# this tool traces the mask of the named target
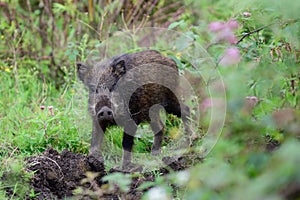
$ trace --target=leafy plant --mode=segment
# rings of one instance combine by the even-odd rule
[[[106,40],[120,31],[136,30],[145,27],[160,27],[183,33],[183,37],[177,39],[172,50],[165,50],[166,41],[158,41],[156,49],[175,60],[179,68],[180,73],[186,76],[197,77],[199,73],[184,53],[185,48],[200,47],[210,55],[214,70],[218,70],[225,84],[227,109],[225,125],[222,134],[213,150],[203,161],[180,172],[170,171],[169,175],[162,177],[160,173],[152,174],[156,179],[152,182],[146,182],[139,187],[140,191],[150,190],[142,198],[147,199],[154,198],[153,194],[161,194],[160,198],[171,199],[256,199],[299,199],[299,158],[298,154],[300,122],[299,85],[300,81],[299,66],[300,27],[299,18],[300,3],[292,0],[281,1],[235,0],[198,1],[194,0],[176,1],[77,1],[11,1],[5,0],[0,3],[1,18],[0,23],[0,152],[1,159],[0,182],[0,199],[14,198],[19,199],[34,198],[39,195],[29,188],[28,183],[30,176],[24,169],[23,162],[24,157],[42,152],[50,147],[60,150],[67,148],[74,152],[87,154],[91,135],[91,122],[87,112],[87,92],[76,80],[76,61],[83,61],[94,55],[92,50],[104,46]],[[195,91],[199,93],[200,116],[199,138],[188,152],[202,154],[202,139],[205,135],[211,119],[211,108],[219,105],[210,99],[207,89],[208,82],[203,83],[198,79],[190,79]],[[103,155],[107,169],[120,164],[122,147],[121,143],[123,129],[112,127],[105,136]],[[153,135],[147,125],[142,125],[138,132],[133,152],[138,154],[137,161],[152,162],[150,155]],[[167,132],[163,146],[163,151],[176,145],[174,141],[182,136],[180,132],[181,120],[169,115],[165,120]],[[103,178],[109,183],[110,188],[118,188],[124,193],[129,191],[132,176],[116,173]],[[111,49],[119,49],[128,43],[121,41],[113,41]],[[137,42],[129,52],[134,52],[140,49]],[[77,197],[83,197],[86,191],[78,190]],[[86,181],[90,183],[94,180],[91,174]]]

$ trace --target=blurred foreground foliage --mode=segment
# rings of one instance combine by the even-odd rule
[[[227,115],[223,133],[213,151],[200,163],[182,172],[174,172],[165,177],[158,176],[153,188],[145,195],[144,199],[153,199],[153,192],[160,194],[166,199],[173,197],[180,199],[300,199],[300,156],[299,152],[300,122],[300,92],[299,88],[300,76],[300,27],[299,18],[300,2],[290,0],[282,1],[263,1],[255,0],[235,1],[218,0],[152,1],[80,1],[40,0],[15,1],[5,0],[0,2],[0,137],[1,175],[8,174],[5,181],[0,181],[0,199],[7,198],[5,192],[8,187],[14,186],[13,196],[22,198],[25,194],[35,196],[34,192],[28,190],[26,185],[16,177],[26,176],[19,161],[20,157],[40,153],[50,146],[60,150],[66,148],[79,153],[88,153],[90,126],[86,111],[86,91],[76,82],[75,61],[86,59],[89,52],[118,31],[136,29],[149,26],[167,28],[184,33],[209,52],[220,72],[226,85],[227,105]],[[231,19],[237,20],[240,26],[234,32],[238,40],[236,44],[228,44],[215,41],[215,34],[208,29],[209,23],[218,21],[225,22]],[[242,55],[239,64],[228,66],[219,65],[224,51],[232,46],[237,47]],[[118,158],[120,149],[113,149],[120,144],[120,130],[107,137],[112,148],[107,153],[114,159]],[[135,149],[148,150],[151,143],[138,140]],[[189,67],[180,56],[180,52],[174,52],[183,69]],[[203,129],[208,127],[209,116],[203,114]],[[48,106],[54,106],[54,116],[49,113]],[[43,110],[39,106],[47,106]]]

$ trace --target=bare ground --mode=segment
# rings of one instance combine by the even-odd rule
[[[33,156],[26,159],[27,163],[27,170],[35,173],[34,174],[30,181],[30,187],[33,188],[37,195],[34,199],[42,200],[63,199],[70,197],[72,199],[140,199],[144,191],[136,190],[140,185],[146,181],[154,181],[154,173],[144,173],[137,177],[133,178],[130,186],[130,190],[126,193],[119,191],[121,190],[116,189],[112,192],[105,188],[108,182],[103,182],[102,179],[105,175],[117,172],[128,173],[128,172],[115,169],[111,169],[106,173],[103,160],[96,159],[92,156],[88,156],[80,154],[73,153],[67,150],[65,150],[60,153],[50,147],[43,153],[37,156]],[[167,168],[163,168],[159,169],[159,173],[163,175],[168,173],[170,169],[173,170],[181,170],[185,168],[184,160],[180,157],[176,158],[164,157],[163,161],[168,164]],[[76,194],[75,190],[79,188],[81,192]]]

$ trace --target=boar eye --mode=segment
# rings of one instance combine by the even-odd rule
[[[122,60],[113,65],[113,71],[112,71],[115,76],[117,76],[117,77],[126,73],[126,69],[125,62],[126,61]]]
[[[81,62],[77,62],[76,64],[77,68],[78,76],[80,80],[84,82],[86,80],[84,80],[86,75],[87,75],[88,68],[86,64]]]
[[[83,63],[81,62],[77,62],[76,64],[78,72],[79,71],[83,71],[87,70],[87,66]]]

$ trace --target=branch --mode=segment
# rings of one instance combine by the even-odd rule
[[[277,23],[279,22],[273,22],[273,23],[266,25],[257,29],[244,34],[241,38],[236,44],[238,44],[245,38],[253,34],[254,33],[256,33],[268,27]],[[293,19],[285,21],[281,23],[278,24],[282,25],[285,25],[289,23],[295,23],[299,21],[300,19],[300,18],[296,18],[298,19]]]
[[[264,26],[249,32],[244,34],[238,41],[236,44],[239,44],[241,42],[247,37],[253,34],[254,33],[256,33],[266,28],[267,27],[268,27],[274,24],[272,23],[273,24],[269,24]]]

